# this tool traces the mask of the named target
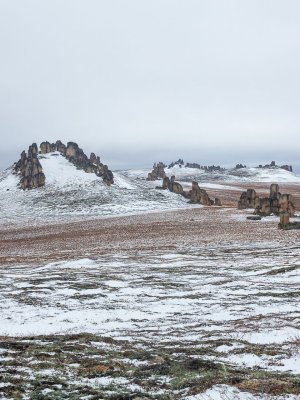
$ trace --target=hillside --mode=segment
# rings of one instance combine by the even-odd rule
[[[196,207],[188,203],[187,199],[165,190],[156,190],[155,187],[161,185],[161,181],[149,182],[145,180],[149,169],[114,171],[114,183],[110,186],[106,185],[101,177],[77,168],[74,164],[69,162],[59,151],[49,153],[39,154],[38,159],[46,177],[45,186],[32,190],[22,190],[18,187],[19,181],[19,176],[14,174],[12,167],[0,174],[0,210],[1,224],[38,223],[49,221],[77,220],[83,218],[90,218],[131,214]],[[225,198],[228,193],[235,194],[232,201],[227,204],[235,207],[239,194],[244,188],[246,184],[261,184],[266,183],[266,190],[269,182],[273,182],[289,184],[300,182],[300,177],[294,173],[279,169],[269,169],[247,168],[240,170],[227,170],[223,172],[207,172],[197,169],[174,166],[173,168],[164,170],[168,176],[175,175],[177,180],[185,187],[189,188],[194,180],[200,182],[200,186],[206,189],[214,196]]]

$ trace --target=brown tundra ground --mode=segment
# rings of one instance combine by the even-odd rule
[[[282,231],[278,229],[278,217],[269,217],[260,221],[245,220],[250,210],[236,211],[236,205],[242,188],[251,186],[261,195],[268,195],[269,184],[239,184],[228,184],[229,190],[208,190],[209,196],[221,198],[223,207],[190,207],[185,209],[127,216],[44,223],[41,219],[33,228],[30,224],[14,226],[2,225],[0,232],[0,372],[0,399],[136,399],[140,398],[163,399],[300,399],[300,316],[299,309],[300,287],[300,231]],[[281,192],[295,195],[297,214],[300,209],[300,184],[280,185]]]

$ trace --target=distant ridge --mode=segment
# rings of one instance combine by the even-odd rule
[[[23,189],[32,189],[44,186],[47,178],[44,173],[42,166],[39,160],[44,154],[58,152],[79,169],[84,171],[87,173],[93,173],[102,178],[105,184],[110,185],[114,183],[113,174],[105,164],[101,163],[100,158],[93,153],[91,153],[89,158],[78,145],[76,142],[68,142],[67,145],[63,144],[59,139],[54,144],[47,141],[42,142],[39,147],[34,143],[28,147],[28,152],[23,151],[19,160],[13,166],[13,173],[21,176],[20,183],[20,187]]]
[[[209,166],[203,165],[198,164],[200,163],[194,163],[196,162],[190,163],[191,162],[184,163],[183,159],[179,158],[177,161],[173,161],[168,165],[162,162],[157,163],[163,165],[165,169],[166,167],[170,169],[176,166],[188,168],[199,169],[203,170],[207,172],[212,172],[214,171],[221,172],[226,170],[226,168],[223,168],[218,165],[217,166],[213,165]],[[277,165],[275,161],[271,161],[271,163],[269,164],[264,165],[260,164],[256,168],[268,169],[273,168],[278,168],[283,169],[289,172],[293,172],[293,167],[290,165],[284,164],[286,165]],[[247,166],[242,164],[243,163],[239,163],[233,168],[238,169],[247,168]]]

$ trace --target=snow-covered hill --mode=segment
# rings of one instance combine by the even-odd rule
[[[228,169],[224,171],[208,172],[207,171],[195,168],[180,167],[176,164],[174,167],[164,169],[168,177],[175,175],[177,181],[181,181],[190,182],[194,180],[198,182],[213,182],[217,181],[222,182],[266,182],[285,183],[300,182],[300,176],[280,168],[254,168]],[[142,169],[140,170],[133,170],[123,171],[123,173],[132,178],[137,177],[139,178],[147,176],[151,169]]]
[[[168,191],[156,190],[154,186],[161,185],[161,181],[149,182],[145,179],[150,169],[118,171],[114,172],[114,184],[110,186],[105,185],[102,180],[93,173],[87,173],[77,168],[58,152],[39,155],[40,162],[46,177],[46,185],[42,188],[24,191],[18,188],[19,177],[12,173],[12,169],[8,169],[0,174],[0,220],[2,225],[17,223],[24,224],[51,220],[55,221],[70,220],[103,216],[112,216],[176,209],[180,208],[193,207],[183,197]],[[188,187],[191,181],[196,180],[205,188],[230,190],[229,182],[270,182],[279,183],[300,182],[300,177],[282,169],[263,169],[251,168],[221,172],[206,173],[202,170],[175,166],[171,169],[165,169],[168,177],[175,175],[177,180]]]
[[[186,208],[187,200],[182,197],[168,191],[161,191],[155,190],[155,183],[137,179],[118,172],[114,173],[114,184],[110,186],[105,185],[102,180],[93,173],[87,173],[78,169],[59,153],[55,152],[41,155],[39,159],[46,177],[45,187],[24,191],[18,188],[19,177],[13,174],[11,168],[0,174],[0,225],[19,223],[37,223],[50,221],[74,220],[84,218],[92,218],[102,216],[115,216],[143,212],[161,211],[169,209]]]

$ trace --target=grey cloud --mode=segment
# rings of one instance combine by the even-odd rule
[[[298,162],[296,151],[299,147],[300,109],[299,49],[300,35],[299,15],[300,2],[289,0],[284,2],[275,0],[230,1],[127,0],[97,1],[59,0],[43,1],[1,0],[0,5],[0,135],[5,150],[1,150],[1,166],[34,141],[50,140],[77,141],[85,150],[97,149],[104,160],[115,168],[142,165],[160,159],[171,159],[182,156],[191,160],[232,165],[236,162],[258,162],[275,158],[284,162]]]

